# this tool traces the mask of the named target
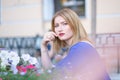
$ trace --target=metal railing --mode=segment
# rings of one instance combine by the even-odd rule
[[[19,55],[23,54],[24,53],[28,53],[33,56],[36,50],[36,49],[40,48],[40,44],[37,44],[38,38],[40,42],[41,39],[42,41],[42,37],[35,36],[37,37],[21,37],[7,38],[0,38],[0,47],[3,48],[10,50],[12,50],[17,51]],[[39,45],[38,47],[36,46]]]

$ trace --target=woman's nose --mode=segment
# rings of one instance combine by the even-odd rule
[[[58,27],[58,30],[61,31],[63,30],[63,26],[62,25]]]

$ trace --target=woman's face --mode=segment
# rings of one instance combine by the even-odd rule
[[[67,23],[63,17],[59,16],[57,16],[54,21],[54,24],[55,32],[60,40],[63,40],[69,43],[70,42],[73,35],[73,33],[68,23]]]

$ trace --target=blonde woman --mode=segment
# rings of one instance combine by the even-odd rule
[[[79,19],[79,18],[75,12],[70,9],[66,8],[57,12],[54,16],[52,20],[52,30],[51,32],[47,32],[44,36],[41,46],[41,56],[42,64],[46,70],[47,69],[53,68],[52,67],[51,57],[48,53],[47,46],[48,42],[53,42],[52,46],[53,46],[52,51],[58,54],[62,47],[63,48],[68,47],[68,51],[67,54],[63,54],[64,56],[56,65],[56,69],[61,71],[60,73],[62,76],[63,77],[59,79],[65,80],[64,79],[68,72],[71,76],[67,76],[68,80],[110,80],[108,75],[100,58],[96,50],[91,42],[88,38],[87,34]],[[59,80],[58,78],[57,80]]]

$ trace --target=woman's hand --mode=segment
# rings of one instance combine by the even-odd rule
[[[43,46],[47,46],[47,43],[51,41],[54,41],[55,39],[55,37],[57,37],[56,33],[55,33],[51,31],[52,32],[48,32],[44,35],[42,43]]]

